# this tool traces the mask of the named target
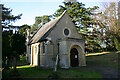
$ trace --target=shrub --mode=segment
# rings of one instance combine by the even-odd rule
[[[114,38],[114,43],[117,50],[120,50],[120,44],[116,38]]]

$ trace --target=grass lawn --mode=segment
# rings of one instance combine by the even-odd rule
[[[64,69],[58,69],[57,73],[59,76],[59,78],[102,78],[102,69],[103,71],[107,70],[106,67],[108,68],[109,67],[112,69],[116,70],[120,70],[120,65],[118,65],[118,56],[120,53],[120,52],[109,52],[105,53],[94,53],[91,55],[88,54],[86,57],[87,65],[88,66],[76,68]],[[53,70],[54,69],[47,69],[37,68],[34,66],[24,65],[26,66],[18,66],[17,69],[19,74],[20,75],[16,77],[19,78],[48,78],[48,76],[52,74]],[[3,71],[3,77],[6,78],[10,78],[11,76],[10,77],[11,70],[7,70]],[[13,75],[12,77],[14,77]],[[96,55],[93,55],[94,54]]]
[[[90,71],[86,72],[82,71],[79,69],[70,69],[66,70],[62,69],[58,69],[58,72],[61,72],[59,73],[61,78],[101,78],[101,75],[97,72],[88,72]]]
[[[24,65],[26,66],[21,66],[17,67],[18,73],[19,71],[20,76],[17,77],[19,78],[48,78],[48,77],[51,73],[52,75],[53,69],[45,69],[33,67],[34,66]],[[60,78],[100,78],[101,76],[99,73],[95,72],[88,72],[90,71],[86,72],[82,71],[78,68],[74,69],[75,68],[71,69],[58,69],[58,71],[57,72]],[[7,78],[11,77],[10,74],[10,70],[7,70],[3,72],[5,73],[4,76],[6,76]]]
[[[118,52],[108,52],[96,53],[88,54],[86,58],[88,59],[86,59],[88,64],[90,63],[94,63],[95,65],[104,66],[109,66],[115,69],[118,69],[120,66],[119,64],[118,66],[119,55],[120,57],[120,51],[116,51]]]

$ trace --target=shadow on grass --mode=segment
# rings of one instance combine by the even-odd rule
[[[30,66],[28,67],[28,65],[25,66],[24,67],[22,66],[21,68],[19,67],[19,68],[17,68],[17,72],[13,72],[12,69],[9,70],[4,70],[2,71],[3,74],[2,75],[3,75],[2,77],[3,77],[3,80],[6,80],[6,79],[11,79],[11,80],[16,78],[18,78],[18,79],[25,79],[25,78],[28,78],[29,79],[29,78],[47,78],[50,74],[52,72],[52,69],[42,69],[42,68],[36,68],[36,67],[32,67]],[[16,75],[17,73],[18,75]],[[27,67],[26,67],[27,66]]]
[[[116,69],[117,69],[118,65],[117,62],[118,64],[118,55],[120,54],[112,53],[108,53],[110,54],[105,54],[92,56],[88,56],[86,57],[87,65],[86,67],[73,68],[67,69],[58,69],[57,73],[55,73],[54,74],[53,69],[49,69],[39,68],[32,66],[26,65],[22,66],[18,66],[17,68],[19,75],[20,76],[11,76],[12,73],[11,70],[7,70],[3,71],[3,78],[13,78],[28,79],[32,79],[36,78],[40,79],[45,78],[51,78],[52,75],[54,77],[55,75],[55,78],[101,78],[101,74],[100,76],[99,71],[101,70],[100,68],[105,68],[105,66],[110,66]],[[103,70],[105,69],[101,69]]]
[[[100,78],[101,77],[99,73],[95,72],[84,72],[79,69],[80,68],[76,69],[78,68],[74,69],[58,69],[58,71],[57,72],[53,72],[53,69],[46,69],[33,67],[29,66],[31,67],[26,67],[26,65],[23,69],[23,67],[21,68],[17,68],[19,75],[20,76],[11,76],[11,71],[10,70],[6,71],[5,70],[6,74],[3,74],[5,79],[8,78],[15,79],[13,78],[27,79],[31,79],[29,78],[34,79],[35,78],[40,79],[44,78],[51,79],[52,77],[52,79],[67,78]]]
[[[118,66],[118,60],[120,59],[118,59],[120,55],[120,53],[114,52],[110,52],[106,54],[102,54],[96,55],[97,54],[90,56],[86,56],[87,60],[86,58],[87,62],[88,65],[89,63],[88,67],[90,64],[94,65],[98,66],[97,65],[101,66],[99,65],[104,66],[102,65],[107,66],[110,64],[117,64]]]

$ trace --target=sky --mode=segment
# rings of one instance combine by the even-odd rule
[[[59,5],[63,5],[63,3],[61,3],[65,0],[1,0],[0,3],[0,4],[4,4],[4,6],[9,8],[12,9],[12,13],[13,15],[17,15],[22,13],[22,15],[21,19],[16,21],[15,24],[13,21],[12,25],[16,26],[20,26],[25,24],[32,25],[35,23],[35,18],[36,16],[51,15],[58,9],[59,9]],[[84,5],[85,3],[85,7],[90,7],[97,6],[101,7],[101,4],[100,6],[101,2],[109,1],[107,0],[76,0],[83,3]],[[117,0],[109,0],[112,1],[119,1]]]

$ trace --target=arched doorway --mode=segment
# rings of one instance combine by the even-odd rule
[[[78,67],[79,63],[78,58],[78,50],[76,48],[72,48],[70,52],[70,57],[71,67]]]

